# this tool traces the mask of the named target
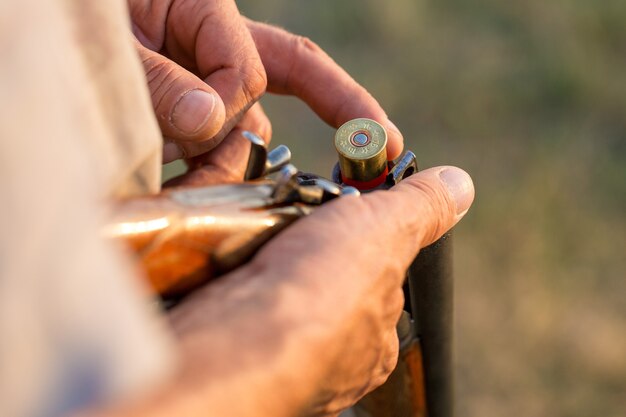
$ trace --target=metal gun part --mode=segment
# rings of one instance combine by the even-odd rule
[[[245,181],[257,179],[278,171],[291,162],[291,152],[288,147],[284,145],[280,145],[273,150],[268,152],[267,146],[264,140],[250,131],[245,131],[241,134],[250,142],[251,146],[246,170],[244,176]]]

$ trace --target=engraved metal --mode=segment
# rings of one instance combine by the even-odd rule
[[[339,156],[339,163],[341,172],[344,178],[354,181],[369,182],[381,176],[387,167],[387,156],[386,152],[387,134],[383,126],[372,119],[361,118],[349,121],[340,127],[335,134],[335,146]]]

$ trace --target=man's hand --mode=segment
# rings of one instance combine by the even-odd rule
[[[390,160],[400,155],[403,147],[403,137],[395,125],[390,121],[382,108],[374,98],[327,55],[324,51],[311,41],[273,26],[256,22],[246,19],[248,29],[252,35],[266,71],[268,80],[267,89],[270,93],[292,95],[301,99],[326,122],[331,126],[338,127],[347,121],[355,118],[366,117],[378,121],[386,127],[388,134],[387,154]],[[190,166],[189,172],[168,185],[201,185],[218,183],[224,180],[230,182],[242,180],[250,145],[241,135],[241,129],[234,129],[224,142],[235,142],[227,145],[229,157],[237,155],[238,159],[224,159],[224,150],[219,148],[188,161]],[[252,131],[268,142],[271,136],[271,125],[258,104],[246,114],[237,127],[244,125],[243,129]]]
[[[335,414],[356,401],[385,380],[395,365],[398,353],[398,342],[395,327],[403,306],[402,283],[408,266],[419,249],[433,242],[464,216],[473,200],[474,191],[471,179],[465,172],[453,167],[438,167],[413,175],[389,191],[379,191],[359,197],[341,198],[319,208],[310,216],[299,221],[268,243],[249,264],[193,293],[171,312],[170,320],[179,340],[183,365],[177,379],[161,393],[120,415],[144,416],[197,415],[274,417]]]
[[[258,53],[250,34],[233,0],[168,0],[155,2],[146,0],[128,0],[135,35],[138,40],[137,47],[146,73],[156,115],[163,134],[168,139],[164,148],[164,161],[199,155],[217,146],[265,91],[266,75]]]
[[[216,148],[198,157],[186,160],[189,168],[187,173],[172,179],[163,185],[167,187],[178,186],[203,186],[216,184],[235,183],[243,181],[244,174],[246,169],[250,151],[250,142],[242,135],[243,131],[251,131],[269,143],[272,136],[272,126],[259,103],[255,103],[245,114],[244,116]]]
[[[272,26],[254,22],[241,17],[233,0],[172,0],[160,2],[129,0],[134,31],[138,40],[137,47],[145,69],[156,115],[165,138],[164,162],[190,157],[191,173],[177,182],[197,184],[210,177],[214,183],[216,176],[232,177],[236,170],[241,180],[242,170],[229,168],[229,172],[223,172],[224,163],[217,167],[214,162],[222,159],[222,149],[213,156],[211,151],[225,140],[238,142],[228,145],[230,155],[243,155],[243,161],[228,161],[236,166],[245,166],[248,145],[234,129],[242,125],[268,140],[269,122],[259,108],[247,112],[266,89],[273,93],[293,95],[302,99],[326,122],[336,128],[352,118],[369,117],[383,124],[389,130],[388,155],[390,159],[397,157],[402,149],[402,136],[373,97],[316,45],[309,40]]]

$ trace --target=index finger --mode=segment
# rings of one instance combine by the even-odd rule
[[[390,160],[399,156],[403,147],[403,138],[397,127],[391,122],[378,102],[327,54],[309,39],[294,35],[280,28],[246,19],[247,24],[257,47],[267,74],[268,84],[268,91],[279,94],[287,94],[297,96],[309,105],[314,112],[328,124],[337,128],[349,120],[357,118],[370,118],[384,125],[388,132],[387,154]]]

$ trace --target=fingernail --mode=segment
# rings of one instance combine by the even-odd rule
[[[185,134],[192,134],[203,128],[211,114],[215,106],[216,102],[214,95],[203,90],[195,89],[184,94],[175,105],[171,115],[171,121],[174,126]]]
[[[184,158],[184,152],[179,146],[179,145],[173,142],[166,142],[163,147],[163,154],[162,159],[164,164],[180,159]]]
[[[464,171],[460,169],[452,167],[448,167],[439,172],[439,176],[446,186],[456,203],[456,211],[457,215],[462,214],[468,210],[474,198],[474,189],[471,177]]]

